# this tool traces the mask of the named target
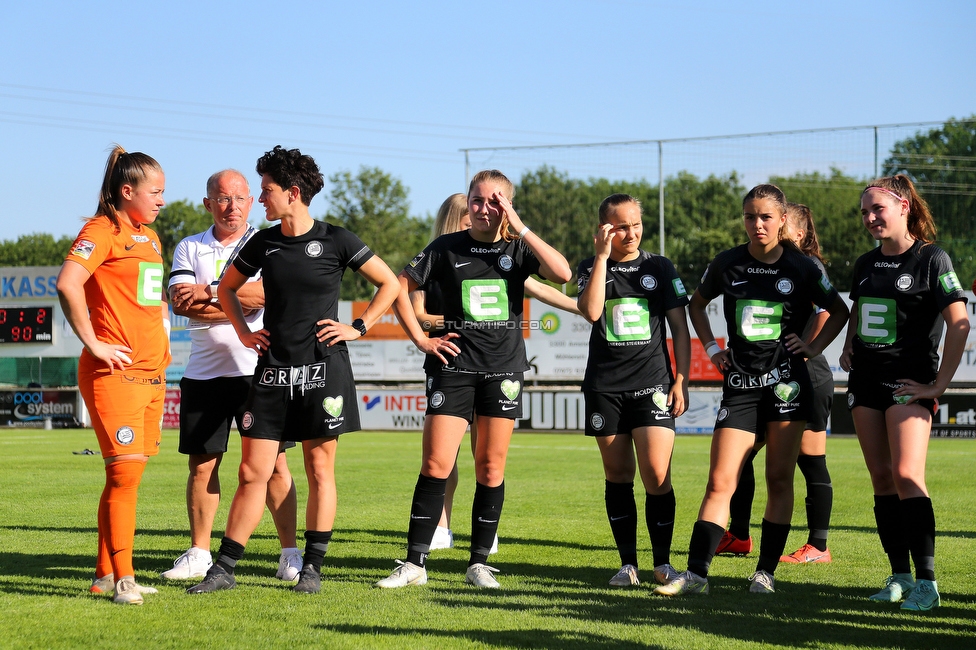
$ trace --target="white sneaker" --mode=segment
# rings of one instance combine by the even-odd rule
[[[749,590],[752,593],[769,594],[775,592],[774,585],[774,579],[771,574],[763,570],[757,570],[750,578],[751,584]]]
[[[493,573],[499,573],[498,569],[489,566],[481,563],[477,563],[468,567],[465,576],[465,582],[474,586],[481,588],[489,588],[496,589],[500,587],[500,583],[494,578]]]
[[[454,542],[453,533],[451,529],[441,526],[437,526],[429,548],[430,551],[453,548]]]
[[[297,581],[303,565],[303,559],[301,551],[295,547],[291,549],[283,550],[280,556],[278,569],[276,573],[276,578],[283,581],[292,582]]]
[[[407,586],[417,586],[427,584],[427,574],[425,568],[409,562],[405,562],[397,560],[398,567],[392,572],[390,576],[375,583],[376,587],[388,589],[393,588],[399,588]]]
[[[667,584],[676,578],[679,574],[671,564],[663,564],[654,567],[653,574],[655,582],[662,585]]]
[[[499,542],[497,534],[496,534],[494,538],[493,543],[489,551],[489,555],[496,554],[498,553],[498,546]]]
[[[210,552],[194,547],[192,547],[176,560],[172,569],[166,571],[161,573],[159,577],[170,580],[186,580],[199,578],[203,578],[213,563]]]
[[[618,572],[610,579],[609,586],[622,587],[636,586],[640,584],[638,577],[638,569],[633,565],[627,564],[622,566]]]
[[[654,589],[654,593],[663,596],[674,596],[686,594],[709,594],[709,585],[708,580],[690,571],[685,571],[665,585],[659,586]]]
[[[113,602],[119,604],[142,605],[144,601],[133,576],[124,576],[117,581],[114,588]]]

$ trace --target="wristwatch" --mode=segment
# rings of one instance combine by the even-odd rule
[[[214,282],[210,283],[211,296],[210,303],[218,303],[218,298],[217,291],[219,284],[219,280]]]
[[[361,337],[363,337],[367,334],[367,329],[362,319],[357,317],[350,325],[359,332]]]

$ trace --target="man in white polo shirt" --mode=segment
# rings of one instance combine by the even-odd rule
[[[175,561],[173,568],[160,574],[165,579],[183,580],[203,577],[212,563],[210,544],[213,523],[220,499],[219,466],[227,445],[232,421],[236,418],[239,426],[257,359],[254,351],[243,346],[217,301],[217,285],[224,269],[255,230],[246,221],[253,201],[246,178],[236,170],[224,170],[209,177],[204,206],[213,217],[214,225],[205,231],[183,239],[176,247],[169,282],[169,291],[173,312],[190,318],[191,351],[181,385],[180,436],[179,451],[189,456],[189,473],[186,496],[190,527],[191,547]],[[277,578],[288,581],[296,580],[302,567],[302,557],[296,543],[297,506],[295,485],[287,465],[284,449],[295,445],[286,442],[279,451],[273,475],[268,483],[267,504],[273,516],[282,548]],[[261,330],[264,302],[263,283],[256,277],[238,292],[251,330]]]

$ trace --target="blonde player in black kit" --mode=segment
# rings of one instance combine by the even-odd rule
[[[873,601],[902,602],[901,610],[926,611],[941,604],[935,577],[935,516],[925,482],[926,454],[936,400],[943,394],[957,369],[970,329],[964,293],[947,254],[933,243],[937,231],[930,210],[907,176],[899,175],[874,180],[861,194],[862,222],[880,246],[860,257],[855,264],[850,297],[854,304],[840,366],[849,371],[848,404],[873,487],[878,534],[892,570],[883,589],[869,598]],[[937,355],[944,322],[947,326],[941,364]],[[912,580],[911,563],[914,562],[916,580]]]
[[[412,340],[422,351],[437,356],[445,366],[428,377],[422,463],[411,508],[406,559],[388,577],[375,583],[379,588],[396,588],[427,583],[425,561],[443,507],[446,481],[454,465],[463,436],[475,410],[478,415],[478,433],[475,454],[476,487],[472,512],[471,551],[465,581],[479,588],[499,588],[499,584],[492,574],[498,571],[486,564],[504,502],[504,469],[515,420],[520,414],[524,371],[529,369],[522,337],[524,282],[532,273],[562,284],[573,275],[565,258],[524,225],[511,203],[515,187],[500,171],[488,170],[475,174],[469,186],[468,205],[471,229],[438,237],[413,259],[400,275],[401,294],[397,301],[398,318]],[[428,339],[412,313],[407,293],[436,285],[441,292],[445,335]]]
[[[678,576],[670,563],[670,549],[674,526],[675,500],[670,473],[675,434],[673,420],[686,410],[688,401],[687,380],[690,363],[690,336],[686,318],[687,292],[669,259],[640,250],[642,223],[640,202],[625,193],[608,196],[599,207],[600,224],[594,237],[595,256],[581,262],[578,271],[580,313],[592,324],[587,365],[582,387],[586,405],[586,435],[596,437],[604,465],[606,511],[622,565],[609,584],[622,587],[639,584],[637,546],[638,517],[634,489],[635,472],[639,468],[646,495],[645,517],[652,544],[655,581],[663,585]],[[677,372],[673,374],[666,340],[665,321],[671,329]]]
[[[714,365],[724,374],[723,397],[713,434],[708,484],[690,542],[688,570],[654,592],[667,597],[687,593],[708,593],[708,570],[729,516],[729,504],[744,462],[759,439],[765,439],[768,501],[762,525],[762,536],[758,565],[750,580],[750,593],[773,593],[773,575],[787,543],[793,507],[793,475],[813,392],[804,359],[817,356],[842,329],[849,312],[843,300],[815,264],[788,241],[781,241],[780,232],[786,223],[786,199],[781,190],[774,185],[758,185],[743,200],[743,218],[750,242],[719,254],[709,266],[691,300],[689,316]],[[723,351],[715,341],[706,313],[708,302],[722,294],[730,346]],[[803,330],[812,315],[814,304],[824,307],[829,315],[819,334],[809,343],[802,341]]]
[[[352,232],[311,218],[307,206],[325,184],[315,160],[296,149],[287,150],[277,146],[258,160],[257,171],[262,176],[260,202],[264,205],[267,219],[281,224],[258,232],[245,244],[231,266],[227,267],[218,289],[218,298],[243,345],[260,353],[241,423],[242,453],[239,480],[218,557],[201,583],[188,589],[188,593],[204,593],[236,587],[234,569],[263,513],[268,481],[284,440],[301,441],[308,483],[304,563],[294,590],[303,593],[319,593],[321,566],[330,541],[336,509],[335,460],[339,434],[360,430],[358,399],[345,341],[359,339],[383,315],[400,293],[399,284],[391,269]],[[358,272],[378,289],[361,317],[349,325],[337,321],[341,278],[347,267]],[[262,274],[266,298],[263,330],[253,332],[248,328],[237,292],[258,270]]]

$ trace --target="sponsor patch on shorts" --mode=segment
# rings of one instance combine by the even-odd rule
[[[590,424],[592,429],[596,431],[602,430],[605,425],[606,421],[604,416],[600,413],[593,413],[590,418]]]
[[[244,430],[248,430],[252,427],[254,423],[254,419],[253,415],[250,411],[246,411],[243,415],[241,426]]]

